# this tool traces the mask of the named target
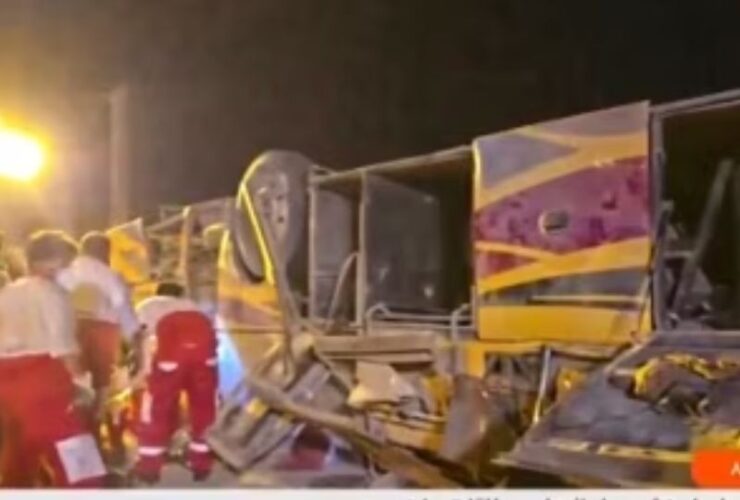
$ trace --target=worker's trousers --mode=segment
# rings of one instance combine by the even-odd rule
[[[109,322],[87,318],[79,318],[77,335],[81,350],[81,361],[84,369],[91,374],[93,387],[99,397],[107,397],[106,390],[110,387],[112,375],[119,362],[122,336],[118,325]],[[103,422],[92,422],[94,433],[99,445],[104,448],[109,458],[117,456],[124,452],[123,433],[123,428],[106,410]],[[108,438],[106,447],[102,438],[102,426],[106,426]]]
[[[34,355],[0,359],[0,412],[2,439],[2,452],[0,460],[0,484],[4,487],[22,488],[39,486],[60,487],[102,487],[106,472],[93,436],[86,429],[81,416],[73,405],[74,391],[72,380],[62,362],[46,355]]]
[[[81,349],[81,360],[84,368],[91,373],[93,387],[97,390],[109,387],[111,382],[111,378],[118,362],[121,346],[121,334],[118,325],[104,321],[95,320],[81,317],[78,321],[78,339]]]
[[[190,427],[190,442],[188,446],[187,459],[189,467],[195,472],[208,472],[212,465],[212,457],[210,449],[204,440],[205,432],[215,420],[217,396],[217,369],[215,357],[207,358],[193,356],[188,359],[173,361],[155,361],[139,406],[139,419],[137,427],[139,449],[138,472],[146,474],[157,474],[163,466],[168,445],[180,422],[179,407],[180,395],[184,392],[187,397]]]

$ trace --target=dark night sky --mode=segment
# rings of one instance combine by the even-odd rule
[[[105,137],[105,118],[95,100],[115,83],[128,82],[133,90],[136,127],[133,142],[135,205],[138,212],[150,210],[160,203],[186,202],[232,193],[247,162],[265,148],[294,148],[330,167],[343,168],[466,143],[475,135],[539,120],[645,98],[661,102],[740,86],[740,2],[718,0],[709,2],[669,0],[610,1],[444,0],[0,0],[0,109],[15,110],[40,122],[52,115],[77,130],[83,148]]]

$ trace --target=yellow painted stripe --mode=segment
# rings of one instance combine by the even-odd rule
[[[572,148],[583,149],[581,148],[592,149],[598,146],[605,141],[619,140],[626,139],[636,136],[645,134],[647,130],[646,128],[639,131],[635,131],[623,134],[595,135],[566,134],[551,131],[536,124],[522,127],[515,131],[519,134],[544,141],[554,143]]]
[[[612,303],[623,303],[628,302],[640,305],[645,300],[637,296],[621,295],[586,294],[582,295],[536,295],[532,297],[532,299],[544,302],[551,301],[555,302],[562,301],[580,301],[587,302],[591,301],[595,302]]]
[[[476,175],[477,185],[475,200],[475,209],[479,209],[510,195],[524,191],[552,180],[572,174],[582,170],[604,166],[610,166],[612,161],[622,158],[634,157],[647,155],[647,133],[639,133],[625,136],[603,137],[586,142],[580,141],[582,147],[569,156],[554,159],[519,175],[515,175],[496,184],[488,189],[482,186],[480,175]],[[481,169],[481,160],[476,150],[476,171]],[[532,131],[527,131],[528,135],[536,136]]]
[[[553,257],[558,255],[548,251],[503,243],[486,241],[477,241],[475,244],[475,250],[483,252],[494,252],[505,253],[535,259],[540,259]]]
[[[252,173],[251,169],[247,174],[245,181],[240,187],[240,191],[245,200],[249,218],[247,223],[251,224],[255,234],[260,252],[263,262],[265,274],[265,281],[269,284],[275,284],[274,271],[274,267],[267,246],[266,240],[264,236],[250,196],[246,188],[246,183]]]
[[[592,442],[554,438],[547,441],[548,446],[565,451],[591,453],[589,449],[596,448],[595,454],[603,456],[609,456],[623,458],[676,463],[690,463],[693,455],[689,452],[680,452],[650,448],[604,444]]]
[[[481,340],[511,340],[518,341],[565,342],[583,344],[618,345],[632,341],[632,333],[641,328],[637,311],[622,311],[606,308],[586,308],[575,306],[562,306],[556,307],[527,305],[529,306],[484,306],[479,309],[479,332]]]
[[[544,259],[507,271],[492,275],[479,281],[478,286],[478,293],[482,294],[491,291],[544,279],[561,277],[574,274],[589,273],[637,267],[646,266],[649,254],[649,241],[647,237],[641,237],[616,243],[605,245]]]

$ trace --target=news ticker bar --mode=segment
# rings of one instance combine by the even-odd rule
[[[59,490],[49,491],[1,491],[0,494],[6,498],[63,499],[112,499],[151,500],[168,499],[196,500],[200,499],[217,500],[393,500],[732,500],[740,498],[740,490],[633,490],[629,489],[611,490],[534,490],[453,490],[449,491],[435,490],[328,490],[311,489],[295,490],[251,490],[247,489],[231,490],[149,490],[140,489],[121,491],[63,491]]]

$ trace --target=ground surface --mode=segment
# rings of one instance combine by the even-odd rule
[[[346,466],[338,467],[323,472],[309,471],[280,471],[256,470],[240,478],[220,464],[216,466],[212,475],[209,479],[203,482],[193,482],[189,471],[179,464],[168,464],[163,471],[162,478],[158,484],[151,486],[139,486],[139,488],[169,489],[258,488],[297,488],[304,487],[327,488],[357,488],[366,486],[366,476],[363,470],[357,467]]]
[[[192,480],[190,471],[181,465],[177,464],[168,464],[163,471],[161,482],[151,487],[159,489],[176,488],[198,489],[201,488],[234,488],[240,486],[238,476],[228,470],[220,464],[215,467],[213,473],[209,479],[203,482],[196,482]]]

